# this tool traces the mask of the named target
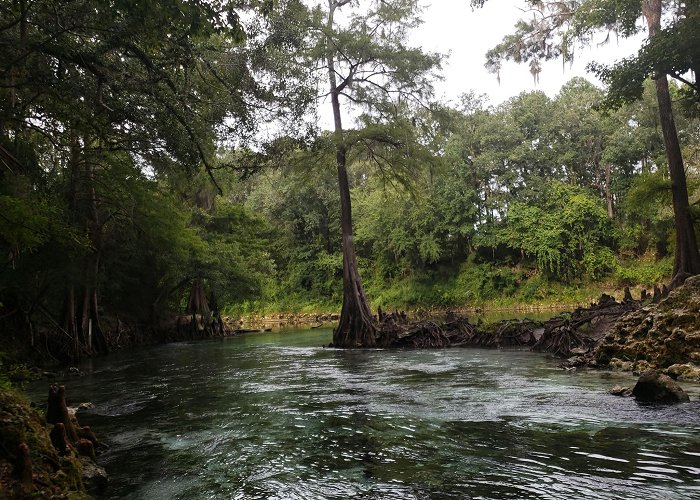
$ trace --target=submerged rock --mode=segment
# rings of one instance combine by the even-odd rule
[[[686,392],[670,377],[655,370],[650,369],[642,373],[637,383],[631,392],[637,400],[643,402],[653,402],[664,403],[685,402],[690,400]]]

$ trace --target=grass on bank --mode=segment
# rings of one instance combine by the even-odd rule
[[[618,262],[606,278],[595,281],[583,278],[562,282],[554,279],[544,273],[522,268],[497,267],[490,264],[466,263],[457,270],[442,269],[395,278],[376,277],[365,269],[365,289],[373,309],[380,307],[385,310],[458,309],[480,308],[486,310],[513,309],[543,309],[573,307],[587,304],[598,299],[603,292],[622,299],[624,287],[629,285],[634,296],[639,297],[642,289],[652,290],[653,286],[669,281],[673,263],[671,258],[657,260],[634,260]],[[276,290],[261,299],[225,306],[223,313],[228,316],[245,316],[279,314],[338,313],[342,302],[342,280],[336,276],[335,286],[325,283],[322,291],[300,287]]]

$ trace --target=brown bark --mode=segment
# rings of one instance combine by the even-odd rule
[[[64,311],[63,328],[66,333],[73,341],[73,354],[75,357],[79,356],[80,348],[77,332],[75,305],[75,291],[74,286],[70,285],[66,291],[66,296],[64,302]]]
[[[204,290],[204,286],[202,278],[196,278],[193,282],[186,311],[188,314],[205,316],[211,314]]]
[[[50,438],[52,445],[59,455],[64,456],[68,454],[70,450],[68,443],[65,427],[61,422],[54,424],[54,426],[50,432]]]
[[[16,468],[16,474],[19,480],[19,490],[20,498],[31,494],[33,490],[33,468],[28,445],[23,441],[19,446],[19,450]]]
[[[363,288],[357,265],[353,236],[351,200],[347,170],[347,149],[344,142],[342,122],[339,99],[340,90],[336,78],[335,59],[333,49],[328,42],[327,63],[330,85],[330,91],[334,120],[334,134],[336,150],[336,161],[341,207],[342,248],[343,256],[343,304],[338,326],[333,333],[333,346],[346,348],[361,347],[371,347],[376,345],[377,327],[367,301]],[[328,34],[332,33],[334,14],[337,4],[336,0],[328,0],[329,7],[328,16]]]
[[[216,297],[212,292],[210,301],[208,300],[204,289],[204,281],[201,277],[193,280],[187,307],[186,313],[191,315],[191,333],[193,337],[202,336],[208,337],[213,336],[225,336],[226,329],[218,307]]]
[[[101,255],[103,244],[103,226],[100,221],[95,186],[95,174],[94,165],[86,161],[85,175],[88,195],[87,206],[87,228],[91,243],[92,251],[86,258],[85,267],[85,276],[84,305],[82,321],[82,336],[87,342],[89,352],[99,352],[103,353],[107,351],[107,345],[100,325],[98,309],[98,285]]]
[[[49,388],[46,421],[52,424],[62,424],[69,439],[73,442],[77,442],[78,436],[69,414],[65,399],[65,386],[51,385]]]
[[[668,81],[665,74],[656,75],[655,83],[659,110],[660,124],[662,129],[672,188],[675,231],[675,253],[673,275],[675,276],[681,273],[687,273],[693,275],[700,273],[700,255],[690,212],[685,172],[676,128],[672,110]],[[659,32],[662,9],[662,0],[643,0],[642,6],[644,16],[649,27],[649,38],[653,38]]]
[[[605,194],[607,209],[608,217],[612,220],[614,217],[613,199],[611,187],[611,165],[607,162],[604,167],[605,177]]]
[[[80,283],[78,295],[76,298],[76,285],[72,284],[67,287],[65,300],[63,325],[65,331],[74,343],[70,349],[74,358],[79,358],[85,354],[102,353],[107,352],[108,346],[100,325],[98,303],[98,284],[103,235],[103,226],[100,222],[95,184],[95,170],[89,159],[83,157],[79,136],[71,133],[70,176],[67,197],[72,221],[75,226],[84,228],[88,236],[91,247],[83,261],[81,278],[74,281]]]

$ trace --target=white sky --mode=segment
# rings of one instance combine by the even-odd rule
[[[471,9],[469,0],[422,0],[425,8],[421,16],[424,22],[415,32],[409,44],[429,51],[450,54],[445,62],[441,73],[444,80],[435,83],[436,97],[443,102],[458,104],[459,95],[472,91],[479,95],[486,94],[488,105],[497,105],[520,93],[540,90],[553,98],[565,83],[575,76],[583,77],[599,86],[603,86],[594,76],[586,71],[586,65],[592,61],[608,64],[637,53],[647,34],[643,33],[628,39],[619,39],[612,33],[608,43],[602,44],[606,37],[606,33],[600,33],[590,48],[575,48],[575,59],[572,65],[563,65],[561,60],[542,62],[539,83],[535,84],[529,70],[529,64],[504,63],[500,73],[500,85],[496,75],[488,72],[484,66],[486,52],[502,41],[503,37],[513,32],[515,23],[520,19],[532,17],[532,13],[523,11],[528,5],[524,0],[488,0],[481,9]],[[318,117],[320,127],[329,130],[333,127],[332,113],[326,99],[319,102]],[[345,124],[351,123],[352,111],[344,99],[341,103],[345,107]],[[310,0],[314,3],[322,0]]]
[[[495,75],[487,72],[484,66],[486,51],[498,44],[505,35],[512,33],[515,22],[519,19],[533,15],[520,10],[526,5],[522,0],[489,0],[482,9],[471,10],[468,0],[426,0],[433,2],[422,14],[424,25],[419,28],[413,44],[421,46],[426,50],[451,54],[442,72],[445,80],[436,85],[437,94],[451,100],[470,90],[489,96],[489,104],[496,105],[524,91],[542,90],[551,97],[555,96],[563,84],[575,76],[582,76],[600,86],[600,81],[584,70],[590,61],[609,63],[637,53],[645,34],[628,39],[618,39],[612,33],[609,43],[588,49],[576,49],[576,56],[573,66],[563,66],[561,61],[551,61],[543,64],[539,84],[535,85],[527,64],[504,63],[499,84]],[[600,34],[599,43],[605,39],[605,34]]]

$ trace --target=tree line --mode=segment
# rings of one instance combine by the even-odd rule
[[[643,78],[660,64],[650,44],[631,67],[644,77],[611,108],[611,95],[580,79],[571,80],[553,100],[539,92],[526,93],[493,108],[480,97],[466,93],[458,105],[435,104],[431,89],[443,57],[410,46],[410,30],[420,23],[418,1],[366,2],[331,0],[310,6],[300,0],[229,2],[68,0],[58,9],[52,2],[20,0],[0,6],[0,180],[0,243],[4,260],[0,273],[0,320],[7,335],[46,354],[65,359],[108,350],[127,336],[165,337],[172,318],[186,312],[193,330],[222,333],[221,313],[283,308],[343,306],[334,341],[341,346],[372,345],[375,328],[370,305],[454,305],[504,296],[533,300],[560,286],[611,279],[617,282],[650,284],[672,274],[693,272],[693,251],[685,247],[693,231],[698,134],[697,103],[693,85],[670,86],[679,148],[683,151],[691,196],[684,209],[677,204],[678,168],[668,156],[667,129],[652,88]],[[327,106],[333,117],[333,131],[318,130],[318,106]],[[693,44],[686,44],[674,71],[694,62]],[[605,68],[612,90],[620,74]],[[679,231],[679,209],[692,229]],[[661,29],[659,39],[674,35]]]
[[[612,288],[633,285],[653,286],[672,277],[675,238],[670,182],[651,84],[647,84],[643,99],[608,113],[600,108],[606,94],[584,79],[576,78],[567,83],[553,99],[540,92],[523,93],[498,106],[489,106],[480,96],[465,94],[459,107],[443,109],[439,122],[416,122],[420,140],[431,152],[413,172],[416,178],[408,185],[377,172],[366,156],[358,155],[351,166],[351,194],[359,266],[375,305],[386,307],[455,306],[508,298],[512,303],[547,301],[594,283]],[[328,159],[322,159],[315,153],[302,153],[286,168],[270,171],[238,187],[246,193],[244,205],[264,217],[274,231],[279,250],[273,254],[278,277],[265,300],[247,305],[248,310],[259,309],[267,301],[284,310],[309,303],[327,307],[341,300],[342,263],[337,192]],[[677,123],[688,166],[691,200],[697,200],[698,117],[679,109]],[[697,205],[692,204],[693,218],[697,218]]]

